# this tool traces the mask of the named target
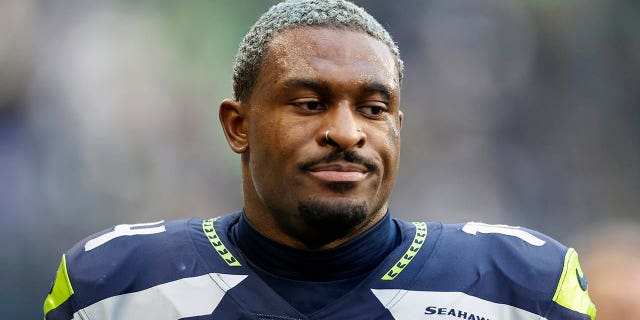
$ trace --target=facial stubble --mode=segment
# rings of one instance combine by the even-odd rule
[[[306,239],[305,244],[310,247],[319,247],[335,240],[346,236],[366,221],[368,214],[368,208],[364,201],[357,202],[351,201],[329,201],[317,199],[313,199],[299,203],[298,208],[298,212],[302,221],[307,226],[308,233],[298,238]]]

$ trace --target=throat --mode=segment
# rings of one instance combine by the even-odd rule
[[[362,276],[376,268],[392,250],[398,246],[400,241],[399,231],[387,212],[385,217],[367,231],[350,241],[332,249],[308,251],[287,246],[276,242],[262,235],[251,226],[244,214],[230,231],[230,238],[245,257],[256,268],[279,277],[301,281],[312,281],[317,282],[342,280]]]

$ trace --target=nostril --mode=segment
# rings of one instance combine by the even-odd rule
[[[365,144],[366,136],[361,128],[357,128],[357,130],[354,126],[349,128],[331,127],[320,134],[318,141],[324,144],[338,148],[344,150],[357,146],[357,147],[361,147]]]

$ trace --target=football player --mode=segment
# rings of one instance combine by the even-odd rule
[[[244,203],[241,211],[209,219],[190,219],[117,226],[86,238],[63,255],[54,284],[44,304],[45,319],[86,320],[119,319],[446,319],[486,320],[511,319],[595,319],[595,309],[588,296],[588,288],[575,251],[538,232],[516,227],[471,223],[451,225],[434,222],[411,223],[391,217],[388,200],[397,176],[403,115],[399,107],[403,65],[398,48],[386,30],[361,8],[342,0],[290,0],[275,5],[259,19],[240,44],[234,67],[234,98],[222,100],[218,114],[230,148],[241,156]]]

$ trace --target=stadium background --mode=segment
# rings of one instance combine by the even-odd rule
[[[216,116],[219,101],[231,95],[231,66],[238,42],[254,21],[275,1],[36,1],[0,0],[0,275],[0,313],[3,319],[40,319],[41,308],[62,252],[87,235],[119,223],[136,223],[193,216],[212,217],[238,209],[241,204],[239,157],[228,149]],[[401,169],[391,203],[395,215],[409,220],[476,221],[527,226],[544,232],[580,250],[601,225],[640,224],[640,3],[636,1],[566,0],[416,0],[410,1],[356,0],[385,25],[399,44],[406,68],[402,105],[405,115]]]

